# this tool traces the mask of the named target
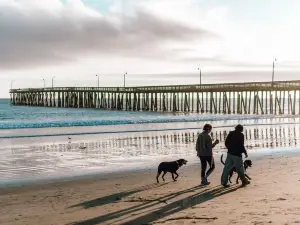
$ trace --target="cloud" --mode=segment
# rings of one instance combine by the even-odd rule
[[[2,1],[0,3],[0,69],[18,69],[36,67],[75,61],[91,55],[115,55],[129,57],[139,57],[159,59],[172,59],[180,56],[180,51],[176,51],[173,46],[179,45],[186,42],[196,42],[201,43],[212,38],[216,38],[217,35],[207,30],[185,24],[160,17],[140,8],[138,11],[131,15],[119,14],[118,13],[105,16],[87,7],[79,0],[63,4],[59,1],[42,1],[38,5],[37,1]]]

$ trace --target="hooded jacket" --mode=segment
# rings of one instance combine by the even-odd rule
[[[238,131],[230,131],[225,141],[225,145],[228,150],[228,153],[235,156],[242,157],[242,153],[247,154],[246,150],[244,146],[244,134]]]

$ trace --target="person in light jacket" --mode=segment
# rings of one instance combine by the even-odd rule
[[[212,149],[219,143],[219,140],[216,140],[213,144],[211,138],[209,134],[212,130],[212,126],[210,124],[206,124],[203,128],[203,132],[199,134],[196,144],[196,147],[197,155],[200,159],[201,165],[201,185],[206,185],[210,184],[207,179],[210,174],[212,173],[215,168],[215,163],[214,161]],[[210,169],[206,172],[207,167],[207,163],[209,165]]]

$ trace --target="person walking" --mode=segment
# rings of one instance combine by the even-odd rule
[[[228,178],[230,170],[234,167],[236,168],[236,172],[239,174],[240,178],[242,181],[242,186],[244,186],[250,184],[249,180],[245,177],[245,173],[244,169],[243,164],[242,154],[245,154],[246,159],[248,156],[247,152],[244,146],[244,141],[243,126],[239,124],[239,125],[236,126],[234,131],[230,131],[225,141],[225,145],[228,150],[226,159],[221,178],[221,184],[225,187],[229,187],[228,182]]]
[[[212,149],[219,143],[219,140],[216,140],[213,144],[211,138],[209,134],[212,130],[212,126],[210,124],[206,124],[203,128],[203,132],[198,135],[198,138],[196,143],[196,147],[197,155],[200,159],[201,165],[201,185],[209,185],[210,183],[207,179],[210,174],[212,173],[215,168],[215,163],[214,161]],[[209,165],[209,169],[206,173],[207,166],[207,162]]]

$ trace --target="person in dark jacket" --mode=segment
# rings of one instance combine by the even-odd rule
[[[199,134],[196,144],[196,147],[197,155],[200,159],[201,165],[201,185],[207,185],[211,183],[207,181],[207,177],[214,171],[215,167],[215,166],[212,149],[219,143],[219,140],[216,140],[213,144],[211,138],[209,134],[212,130],[212,126],[209,124],[205,124],[203,128],[203,132]],[[210,169],[206,172],[207,167],[207,163],[209,165]]]
[[[240,177],[242,181],[242,185],[244,186],[250,183],[246,177],[245,176],[243,164],[242,154],[245,154],[246,159],[248,156],[247,152],[244,146],[244,142],[243,127],[242,125],[237,125],[234,131],[230,131],[225,141],[225,145],[228,150],[224,168],[223,167],[223,171],[221,179],[221,183],[224,187],[228,187],[228,177],[230,170],[235,166],[236,170]]]

